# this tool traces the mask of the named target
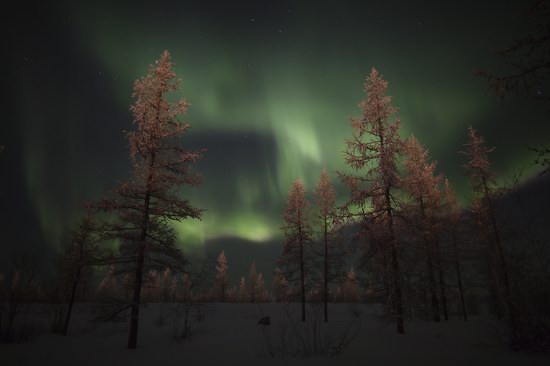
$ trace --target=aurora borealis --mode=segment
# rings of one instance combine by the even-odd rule
[[[459,153],[469,124],[475,127],[496,150],[493,155],[494,169],[505,177],[524,167],[532,173],[533,154],[526,147],[541,144],[550,134],[547,105],[516,97],[501,99],[483,93],[482,82],[471,75],[477,67],[499,69],[500,62],[490,49],[505,45],[525,27],[512,14],[522,7],[522,1],[466,1],[458,2],[354,2],[323,5],[319,2],[261,1],[238,4],[231,2],[60,2],[13,8],[6,26],[8,41],[6,86],[8,91],[0,139],[6,150],[0,153],[2,217],[7,246],[38,242],[45,248],[57,248],[64,230],[78,217],[77,203],[97,199],[131,173],[127,144],[121,131],[133,128],[129,109],[132,84],[165,49],[170,51],[182,84],[181,94],[192,104],[185,118],[193,127],[183,141],[189,147],[209,150],[194,170],[204,176],[202,187],[186,192],[195,206],[207,209],[202,222],[188,221],[176,225],[184,249],[222,238],[258,243],[278,242],[282,207],[291,182],[300,176],[311,192],[323,167],[327,167],[343,200],[346,193],[336,180],[335,171],[345,169],[342,157],[345,138],[351,136],[350,117],[358,115],[364,79],[374,65],[388,82],[403,125],[403,137],[414,133],[439,163],[440,171],[447,175],[464,198],[468,196]]]

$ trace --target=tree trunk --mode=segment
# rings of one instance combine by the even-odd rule
[[[306,322],[305,309],[305,289],[304,268],[304,261],[303,238],[301,230],[301,225],[300,223],[299,235],[300,235],[299,239],[300,243],[300,271],[301,293],[301,304],[302,318],[302,322]]]
[[[492,303],[494,314],[497,320],[501,321],[503,317],[502,310],[501,297],[499,293],[497,275],[495,272],[495,266],[492,262],[492,258],[489,251],[486,252],[485,258],[487,265],[487,285]]]
[[[436,258],[437,262],[439,279],[441,300],[443,311],[445,321],[449,320],[446,296],[446,287],[444,275],[441,258],[441,254],[437,234],[435,234],[435,240]]]
[[[379,243],[382,254],[382,256],[383,266],[382,271],[384,290],[384,304],[389,304],[390,298],[390,288],[393,287],[388,277],[388,273],[390,268],[390,264],[388,260],[388,257],[387,250],[382,243]]]
[[[144,264],[145,244],[142,240],[140,243],[137,264],[136,263],[135,276],[133,298],[131,309],[130,329],[128,343],[128,349],[135,349],[137,345],[138,323],[139,318],[140,302],[140,297],[142,285],[143,266]]]
[[[401,289],[399,275],[399,269],[397,257],[397,250],[395,241],[393,241],[392,250],[392,266],[393,274],[394,296],[394,306],[396,314],[396,329],[398,333],[403,334],[404,332],[403,315],[402,306],[402,302]]]
[[[513,338],[517,336],[517,326],[516,311],[511,296],[509,277],[507,266],[505,259],[495,215],[494,209],[485,177],[482,178],[485,198],[487,202],[491,224],[494,237],[498,260],[499,262],[499,266],[501,270],[504,288],[504,302],[506,309],[506,313],[510,326]]]
[[[386,212],[388,217],[391,243],[391,260],[394,294],[394,308],[396,319],[396,329],[398,333],[403,334],[404,330],[401,289],[399,267],[397,253],[397,244],[395,239],[393,223],[393,216],[391,210],[391,199],[389,189],[390,188],[386,187],[385,194]]]
[[[461,308],[464,321],[468,321],[463,289],[460,266],[458,249],[457,244],[456,238],[456,234],[453,229],[451,233],[452,235],[452,239],[454,251],[455,259],[455,265],[459,292],[461,304]]]
[[[425,246],[426,254],[426,260],[427,268],[432,309],[432,317],[434,322],[440,322],[439,308],[439,304],[436,289],[436,284],[433,266],[432,253],[431,243],[427,233],[426,232],[426,227],[427,220],[425,212],[423,200],[420,198],[418,202],[420,206],[420,211],[422,222],[423,237]]]
[[[148,225],[149,221],[150,188],[150,183],[152,179],[152,171],[154,163],[154,154],[151,160],[151,165],[148,180],[148,189],[145,195],[144,206],[144,214],[138,250],[138,256],[135,271],[134,286],[133,299],[131,309],[131,319],[128,346],[129,349],[135,349],[137,345],[137,339],[141,291],[143,278],[143,271],[145,252]]]
[[[395,237],[390,190],[391,186],[390,182],[388,180],[388,176],[383,176],[384,189],[385,209],[388,221],[388,228],[390,236],[391,256],[391,262],[394,297],[393,301],[394,303],[394,310],[396,318],[396,329],[399,334],[404,334],[403,311],[400,278],[398,258],[397,253],[397,243]],[[378,133],[380,144],[380,155],[385,156],[385,146],[382,123],[379,119],[378,121],[378,127],[379,133]]]
[[[138,256],[135,270],[134,287],[133,299],[131,309],[131,319],[128,343],[128,349],[135,349],[137,345],[137,339],[139,315],[140,299],[143,277],[143,271],[144,261],[149,220],[150,202],[152,187],[152,183],[154,171],[155,158],[156,156],[154,150],[151,155],[147,180],[147,184],[144,199],[143,219],[141,226],[141,231],[139,241]],[[161,94],[159,92],[157,108],[157,119],[159,118]]]
[[[324,322],[327,323],[328,321],[328,242],[327,223],[327,219],[325,215],[324,220],[324,242],[325,246],[324,247],[325,251],[324,256]]]
[[[12,302],[8,305],[9,309],[7,313],[7,325],[5,333],[4,339],[7,343],[12,341],[12,336],[14,321],[18,311],[18,306],[19,304],[15,302]]]
[[[432,312],[432,317],[434,322],[440,322],[439,308],[439,304],[436,289],[436,283],[433,268],[431,251],[429,247],[429,242],[426,242],[427,262],[427,267],[429,283],[430,284],[429,288],[431,300]],[[427,238],[424,239],[427,240]]]
[[[69,300],[67,312],[66,317],[64,322],[62,334],[67,335],[71,315],[75,297],[77,288],[81,273],[81,265],[79,264],[75,279],[74,279]]]

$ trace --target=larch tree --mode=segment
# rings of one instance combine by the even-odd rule
[[[244,277],[241,277],[240,282],[239,280],[238,298],[240,302],[244,302],[248,300],[247,297],[247,286],[246,281]]]
[[[294,287],[298,284],[301,301],[301,317],[303,322],[305,322],[306,316],[305,306],[306,298],[306,275],[310,266],[306,252],[311,241],[312,232],[309,221],[309,212],[310,208],[306,196],[306,190],[301,180],[296,178],[289,191],[283,216],[286,223],[281,228],[285,238],[283,248],[283,253],[279,259],[279,263],[289,283]]]
[[[439,290],[442,306],[443,313],[445,321],[449,321],[449,316],[447,294],[447,288],[446,277],[442,259],[444,250],[445,249],[441,247],[438,235],[437,229],[434,229],[435,258],[437,263],[437,267],[439,283]],[[437,189],[438,196],[436,199],[438,202],[434,210],[440,209],[440,201],[441,199],[439,190]],[[433,220],[440,220],[440,217]],[[440,225],[440,222],[435,225],[436,226]]]
[[[345,280],[342,286],[342,296],[344,301],[349,302],[358,302],[360,299],[360,290],[358,281],[356,273],[353,267],[351,267],[349,272],[347,272]]]
[[[118,293],[120,289],[120,285],[118,284],[117,279],[115,275],[115,268],[111,265],[103,278],[100,282],[96,291],[96,299],[102,302],[113,301],[111,300],[120,297]]]
[[[175,296],[175,291],[177,279],[173,276],[170,268],[166,267],[162,273],[162,277],[159,281],[159,288],[158,290],[159,294],[159,298],[162,303],[167,303],[173,301]]]
[[[316,207],[316,225],[320,230],[320,241],[322,245],[322,278],[324,310],[324,321],[328,323],[329,283],[339,275],[343,264],[342,255],[338,241],[338,233],[340,226],[337,213],[336,202],[336,195],[329,175],[326,169],[323,169],[320,175],[320,179],[314,191],[314,195]]]
[[[480,217],[478,220],[488,223],[487,232],[483,233],[485,237],[489,239],[489,246],[486,250],[492,258],[498,269],[498,275],[500,277],[497,284],[497,288],[501,287],[502,300],[505,306],[507,319],[508,319],[513,337],[517,335],[517,324],[516,313],[511,291],[508,267],[495,212],[494,203],[494,174],[491,170],[488,154],[495,149],[487,147],[483,138],[477,135],[476,131],[470,126],[468,129],[468,141],[464,144],[465,150],[460,152],[467,156],[468,162],[464,165],[470,180],[471,187],[475,195],[476,203],[476,208],[475,213]]]
[[[523,20],[528,25],[528,34],[516,37],[512,43],[507,47],[495,49],[495,53],[507,67],[504,72],[500,74],[485,70],[476,70],[476,75],[482,78],[486,83],[487,89],[502,97],[511,94],[524,94],[537,100],[550,101],[550,94],[548,94],[548,82],[550,78],[550,30],[548,26],[550,19],[550,0],[534,0],[526,10],[521,13]]]
[[[460,260],[461,256],[458,245],[458,241],[457,228],[460,224],[461,212],[460,206],[450,182],[445,177],[444,184],[444,213],[449,229],[451,237],[451,241],[453,246],[453,254],[458,287],[462,314],[464,321],[468,321],[468,319],[465,301],[463,285],[462,281],[461,264]]]
[[[263,274],[260,272],[257,277],[256,286],[257,295],[256,296],[256,301],[259,302],[265,302],[267,298],[267,294],[265,286],[265,282],[263,278]]]
[[[252,303],[255,303],[258,299],[258,273],[257,273],[255,261],[253,261],[249,270],[248,280],[246,281],[247,289],[248,301]]]
[[[399,245],[395,232],[395,218],[397,209],[395,192],[400,187],[400,180],[397,162],[400,157],[403,143],[398,133],[400,123],[399,119],[391,119],[396,110],[391,104],[391,97],[386,95],[388,84],[376,69],[373,67],[365,83],[366,98],[358,105],[362,110],[361,118],[352,118],[353,136],[345,141],[347,146],[344,156],[346,164],[356,173],[339,173],[343,181],[350,189],[351,197],[346,206],[352,217],[357,215],[361,219],[370,216],[383,216],[384,225],[378,228],[381,234],[382,243],[388,248],[389,256],[393,313],[398,333],[404,333],[402,294],[398,255]],[[372,200],[380,200],[377,210],[366,215]]]
[[[426,257],[426,266],[429,283],[429,289],[432,307],[432,316],[434,321],[439,322],[440,318],[439,308],[441,299],[446,319],[447,319],[445,288],[435,229],[436,224],[434,212],[437,208],[439,195],[438,187],[442,178],[435,175],[436,163],[429,160],[428,152],[415,137],[411,136],[406,142],[404,151],[405,155],[404,165],[407,174],[403,179],[403,184],[412,199],[411,208],[414,226],[422,238]],[[438,299],[435,272],[437,267],[439,271],[440,289],[440,299]]]
[[[216,286],[219,291],[220,296],[220,300],[222,303],[225,302],[225,297],[228,284],[227,271],[228,268],[227,263],[227,259],[223,250],[219,255],[218,254],[216,268],[217,272],[216,277]]]
[[[361,223],[361,229],[355,236],[358,241],[364,247],[359,260],[359,265],[364,270],[369,268],[370,277],[367,281],[371,287],[383,292],[384,298],[385,310],[393,309],[392,300],[392,293],[393,285],[390,278],[392,271],[390,256],[390,249],[387,245],[387,236],[385,232],[377,229],[380,227],[387,227],[388,219],[385,215],[374,215],[367,212],[362,212],[364,218]],[[374,196],[371,201],[372,207],[372,212],[383,212],[385,201],[383,196]],[[374,189],[379,189],[379,183],[373,182]]]
[[[285,302],[288,300],[289,290],[289,284],[280,268],[276,268],[273,276],[272,285],[272,289],[274,300],[277,302]]]
[[[23,315],[26,319],[29,313],[29,307],[32,302],[36,301],[38,291],[40,286],[38,282],[39,274],[39,269],[41,262],[40,258],[31,254],[24,252],[12,255],[12,265],[8,267],[8,271],[0,275],[0,341],[9,342],[16,340],[16,332],[18,328],[17,319]]]
[[[190,171],[190,165],[202,157],[203,151],[187,151],[181,145],[181,138],[190,128],[189,124],[180,120],[181,116],[185,114],[189,105],[185,98],[173,102],[167,97],[179,89],[180,81],[175,75],[169,51],[164,51],[159,60],[150,66],[149,73],[144,77],[135,81],[133,88],[134,103],[130,107],[136,127],[134,131],[126,132],[130,147],[130,154],[133,165],[133,177],[131,181],[122,184],[96,206],[115,219],[110,221],[107,231],[114,238],[120,241],[123,258],[119,261],[131,266],[134,281],[133,288],[128,349],[136,349],[137,341],[139,313],[144,274],[147,264],[157,264],[162,270],[167,266],[182,272],[185,261],[182,253],[176,246],[176,236],[171,222],[190,218],[201,219],[202,210],[193,207],[187,199],[183,198],[180,190],[183,185],[197,186],[200,182],[199,177]]]
[[[491,71],[479,69],[474,72],[485,82],[487,90],[502,98],[511,95],[525,95],[535,100],[546,102],[550,102],[550,29],[548,25],[550,21],[550,0],[534,0],[525,10],[518,12],[516,18],[521,19],[526,26],[527,34],[519,35],[506,47],[495,49],[495,53],[505,65],[502,72],[498,73]],[[536,147],[529,147],[537,156],[535,162],[543,167],[542,173],[550,173],[550,143],[546,142]]]
[[[82,281],[83,273],[89,267],[103,262],[102,248],[99,245],[101,239],[97,234],[97,227],[89,212],[83,217],[76,230],[71,231],[70,240],[64,248],[60,259],[62,282],[65,286],[63,291],[66,296],[66,308],[60,331],[63,335],[67,335],[74,302],[78,288]]]
[[[536,158],[534,162],[536,164],[540,165],[543,170],[539,173],[542,175],[546,174],[550,174],[550,143],[549,143],[545,145],[541,145],[540,147],[532,148],[529,149],[536,154]]]

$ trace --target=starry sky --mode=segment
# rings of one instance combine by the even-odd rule
[[[282,207],[291,182],[299,176],[311,192],[324,166],[331,172],[341,201],[346,198],[346,191],[336,179],[336,171],[346,169],[342,156],[345,138],[351,136],[350,117],[359,115],[365,77],[374,65],[390,83],[389,93],[400,112],[403,138],[414,133],[439,163],[439,171],[447,175],[464,200],[468,197],[466,180],[460,166],[465,162],[458,153],[466,137],[466,126],[473,125],[496,149],[492,156],[494,169],[505,178],[523,167],[531,175],[533,156],[526,147],[541,144],[550,133],[547,105],[520,97],[502,99],[484,93],[482,81],[472,75],[476,68],[500,71],[503,67],[491,49],[508,45],[514,37],[524,34],[527,28],[514,13],[525,6],[523,1],[465,1],[455,2],[427,1],[343,2],[339,3],[275,1],[228,2],[154,1],[59,1],[28,5],[12,5],[5,13],[4,95],[0,142],[5,148],[0,155],[0,184],[2,248],[29,246],[47,251],[58,249],[64,230],[78,219],[80,201],[97,199],[131,174],[127,142],[122,131],[133,128],[129,109],[132,84],[165,49],[170,51],[182,84],[181,95],[192,103],[185,120],[193,126],[182,143],[191,149],[206,148],[209,152],[195,168],[204,178],[201,188],[184,191],[196,206],[206,209],[203,221],[187,221],[176,225],[182,247],[187,251],[225,248],[229,259],[246,264],[263,255],[265,265],[279,248]]]

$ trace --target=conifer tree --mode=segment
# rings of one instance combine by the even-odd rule
[[[506,314],[511,330],[513,338],[517,335],[517,316],[511,292],[508,267],[502,243],[494,206],[494,196],[496,191],[493,189],[495,176],[491,169],[488,154],[495,149],[487,147],[483,138],[477,135],[476,131],[470,126],[468,129],[468,140],[464,145],[466,150],[462,152],[467,157],[468,161],[464,166],[470,179],[471,187],[476,197],[476,208],[475,212],[479,220],[488,223],[484,236],[489,239],[490,244],[487,251],[493,262],[497,264],[500,280],[497,282],[502,283],[502,300],[505,304]]]
[[[363,252],[360,258],[360,266],[364,268],[371,268],[371,281],[378,283],[378,287],[381,287],[384,295],[384,303],[387,309],[392,300],[390,299],[393,286],[390,279],[392,271],[390,257],[391,257],[390,248],[386,245],[387,237],[384,231],[378,230],[379,227],[387,228],[388,218],[384,215],[367,215],[367,219],[363,224],[360,232],[356,237],[370,244]],[[372,205],[372,212],[383,212],[382,208],[384,207],[385,201],[383,196],[374,196],[371,201]],[[374,189],[379,189],[380,185],[377,182],[373,182]]]
[[[244,277],[241,277],[240,281],[239,282],[239,296],[238,294],[239,300],[240,302],[244,302],[248,300],[247,297],[247,286],[246,281]]]
[[[247,287],[248,300],[249,302],[253,303],[257,302],[258,298],[258,274],[256,268],[255,261],[253,261],[250,268],[249,272],[248,281],[246,281]]]
[[[225,295],[228,284],[227,273],[228,266],[227,265],[227,260],[223,249],[222,252],[218,255],[216,268],[217,272],[216,279],[216,286],[219,290],[220,296],[220,300],[222,303],[225,302]]]
[[[359,299],[359,286],[356,273],[353,267],[351,267],[349,272],[347,272],[345,281],[343,285],[342,292],[343,300],[347,302],[357,302]]]
[[[289,284],[280,268],[276,268],[273,278],[272,285],[272,289],[275,302],[283,302],[288,300],[289,288]]]
[[[367,222],[373,217],[384,216],[384,226],[379,227],[381,243],[388,248],[389,256],[393,311],[396,323],[397,333],[404,333],[401,285],[398,255],[399,245],[395,232],[396,198],[395,194],[400,184],[399,172],[397,166],[397,161],[402,151],[402,141],[398,133],[400,123],[399,119],[391,119],[396,110],[391,104],[391,97],[386,95],[388,84],[374,67],[366,80],[365,87],[366,98],[359,105],[362,110],[362,117],[352,119],[353,134],[352,138],[346,140],[347,149],[344,153],[346,163],[356,174],[340,173],[341,178],[350,190],[351,197],[346,206],[350,215]],[[370,211],[372,199],[380,201],[376,211]]]
[[[174,291],[176,279],[172,276],[172,272],[170,268],[166,267],[162,274],[162,279],[159,284],[159,295],[160,301],[164,303],[172,301],[174,298],[174,294],[173,289]]]
[[[263,274],[260,272],[257,277],[256,286],[256,298],[257,302],[263,302],[267,299],[265,286],[265,282],[263,278]]]
[[[415,137],[411,136],[407,141],[405,145],[405,154],[406,158],[404,163],[407,174],[403,180],[404,187],[406,188],[412,199],[411,207],[416,228],[423,240],[425,252],[430,295],[432,306],[432,316],[434,321],[440,322],[439,305],[435,275],[436,266],[434,262],[438,261],[441,295],[441,300],[446,311],[445,296],[445,290],[435,230],[435,221],[434,212],[437,208],[438,202],[438,186],[441,180],[441,176],[435,176],[436,162],[429,162],[428,153]],[[448,318],[447,312],[445,311],[446,318]]]
[[[319,182],[314,192],[316,208],[316,217],[317,225],[320,229],[322,248],[322,258],[323,265],[322,274],[323,283],[324,321],[328,323],[328,318],[329,282],[337,277],[342,266],[342,255],[337,240],[339,225],[336,209],[336,195],[329,175],[326,169],[322,169]]]
[[[301,299],[302,317],[302,321],[305,322],[306,316],[305,310],[306,292],[306,273],[309,266],[306,252],[307,248],[311,241],[311,230],[309,222],[309,205],[306,196],[306,191],[304,186],[300,179],[296,179],[289,191],[284,214],[285,223],[281,228],[284,234],[285,238],[282,255],[279,259],[279,263],[284,272],[285,276],[290,284],[294,285],[298,284]]]
[[[100,262],[102,255],[102,251],[99,246],[100,239],[97,234],[97,227],[88,211],[79,224],[78,228],[71,233],[70,241],[64,249],[61,260],[63,282],[68,286],[67,291],[67,307],[61,331],[63,335],[67,335],[74,302],[78,288],[82,280],[83,271],[91,266]]]
[[[130,146],[130,153],[133,165],[133,180],[122,184],[99,204],[99,208],[116,217],[107,231],[122,242],[121,252],[125,257],[118,262],[125,262],[131,266],[134,280],[128,348],[132,349],[136,348],[137,342],[139,311],[144,271],[148,262],[157,264],[162,268],[167,266],[181,270],[186,261],[181,252],[175,245],[176,236],[170,222],[191,218],[200,219],[202,211],[192,206],[178,191],[181,186],[188,185],[195,186],[199,184],[199,178],[190,172],[190,165],[202,157],[202,151],[188,151],[181,147],[181,138],[190,128],[189,124],[181,121],[180,117],[188,110],[188,102],[184,99],[173,102],[168,98],[169,94],[178,90],[180,82],[176,77],[169,52],[165,51],[157,62],[150,66],[148,75],[135,81],[132,95],[135,100],[130,109],[133,115],[136,130],[126,133]]]
[[[119,285],[116,278],[114,266],[110,266],[109,270],[107,272],[99,284],[96,293],[97,297],[102,301],[112,301],[118,294],[119,289]]]

